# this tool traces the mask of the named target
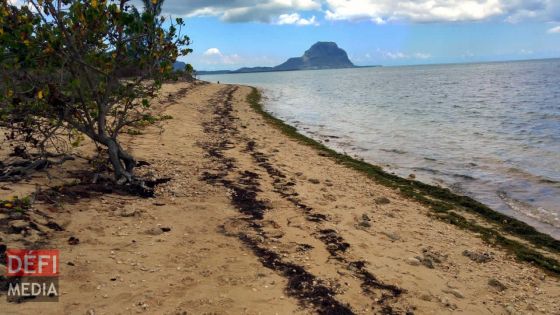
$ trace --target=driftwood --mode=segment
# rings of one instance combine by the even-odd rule
[[[9,163],[5,164],[0,161],[0,182],[11,181],[18,181],[34,172],[46,169],[52,165],[60,165],[69,160],[74,160],[75,158],[71,156],[67,155],[59,155],[57,160],[48,159],[47,157],[43,157],[35,159],[18,159]],[[52,156],[57,156],[55,155],[49,155]]]

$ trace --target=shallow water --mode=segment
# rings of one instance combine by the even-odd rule
[[[365,159],[401,176],[415,175],[418,180],[447,187],[458,193],[469,195],[499,211],[520,219],[560,239],[560,59],[548,60],[495,63],[369,68],[202,76],[203,80],[252,85],[262,88],[266,97],[265,108],[276,116],[295,126],[303,133],[336,149]]]

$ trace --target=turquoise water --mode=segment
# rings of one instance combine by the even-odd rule
[[[201,79],[213,82],[244,84],[260,87],[264,92],[266,110],[295,126],[303,133],[339,151],[360,157],[389,171],[405,177],[413,174],[422,181],[447,187],[458,193],[469,195],[499,211],[520,219],[560,239],[560,59],[549,60],[495,63],[369,68],[202,76]]]

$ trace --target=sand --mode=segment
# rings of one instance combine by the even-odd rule
[[[426,314],[560,314],[560,284],[558,279],[529,264],[519,262],[499,248],[483,242],[478,236],[433,218],[426,207],[337,163],[313,149],[287,137],[266,122],[245,100],[251,88],[225,85],[176,83],[163,86],[160,113],[174,117],[143,130],[143,135],[123,137],[123,141],[137,158],[152,163],[137,170],[142,175],[173,178],[168,183],[158,186],[156,198],[147,199],[111,194],[53,205],[40,201],[34,206],[63,227],[64,231],[48,231],[47,247],[61,250],[60,302],[55,303],[7,303],[5,297],[0,297],[0,314],[310,314],[321,313],[342,314],[403,313]],[[37,184],[45,187],[72,180],[68,169],[88,168],[85,160],[77,159],[51,171],[58,178],[46,179],[44,173],[36,173],[29,182],[3,184],[0,198],[31,193]],[[25,246],[25,237],[0,231],[1,240],[10,247]],[[91,145],[85,145],[77,151],[82,155],[91,154]],[[79,238],[79,245],[69,245],[69,237]]]

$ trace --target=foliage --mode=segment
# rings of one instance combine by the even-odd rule
[[[0,1],[0,126],[8,128],[8,140],[23,140],[43,150],[56,137],[64,136],[75,145],[83,134],[106,148],[117,179],[124,182],[133,180],[134,158],[123,149],[118,141],[118,136],[124,128],[144,120],[150,112],[150,99],[155,96],[164,81],[173,78],[173,64],[178,57],[189,54],[190,38],[180,35],[185,22],[179,18],[172,21],[161,16],[162,0],[145,0],[143,11],[130,4],[128,0],[28,0],[21,8],[10,4],[5,0]]]

